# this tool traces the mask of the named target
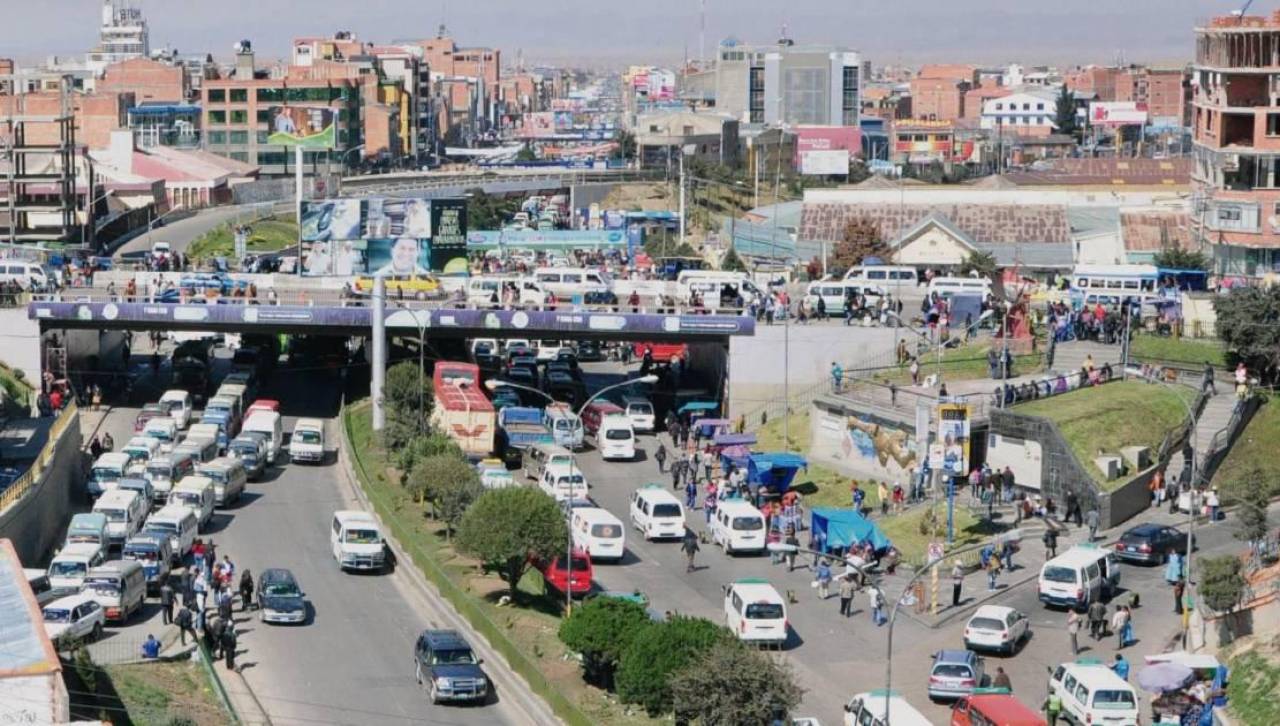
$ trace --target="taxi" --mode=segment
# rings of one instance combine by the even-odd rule
[[[405,297],[423,298],[437,294],[441,288],[439,280],[431,275],[390,275],[385,277],[385,286],[389,296],[398,297],[402,292]],[[372,292],[375,279],[371,276],[361,276],[356,279],[353,286],[354,291],[361,294],[368,294]]]

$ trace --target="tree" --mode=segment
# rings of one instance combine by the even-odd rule
[[[629,131],[623,130],[618,135],[617,139],[619,155],[622,158],[629,161],[635,159],[637,152],[637,145],[635,135]]]
[[[414,467],[416,462],[426,457],[445,454],[457,457],[464,458],[464,454],[455,441],[442,432],[434,431],[423,435],[414,436],[406,445],[393,453],[395,466],[407,475]]]
[[[419,498],[431,502],[434,511],[446,524],[446,538],[460,522],[466,510],[484,491],[476,471],[464,458],[451,453],[446,453],[424,457],[416,462],[408,478],[410,490]]]
[[[572,610],[570,616],[562,622],[558,636],[566,646],[582,655],[585,681],[598,687],[613,691],[614,674],[624,651],[642,628],[651,622],[645,607],[638,603],[613,597],[597,597]]]
[[[1054,124],[1059,134],[1078,136],[1079,131],[1076,113],[1076,104],[1074,95],[1067,85],[1063,83],[1055,104],[1055,119]]]
[[[1280,286],[1261,287],[1257,286],[1233,287],[1228,294],[1214,296],[1213,304],[1216,316],[1215,328],[1219,337],[1238,360],[1243,361],[1249,369],[1265,383],[1274,382],[1280,361]]]
[[[383,431],[384,446],[389,450],[398,450],[416,437],[425,433],[434,401],[429,377],[419,370],[417,363],[403,362],[390,367],[386,373],[383,391],[383,402],[386,413],[386,425]]]
[[[653,235],[644,243],[643,248],[646,254],[655,259],[662,257],[701,257],[700,253],[687,242],[680,243],[676,240],[667,239],[662,236]]]
[[[747,271],[747,267],[737,253],[735,249],[730,248],[721,261],[720,268],[724,271],[728,271],[743,272]]]
[[[1199,590],[1205,604],[1217,612],[1228,612],[1235,608],[1243,597],[1246,583],[1241,573],[1242,561],[1234,555],[1221,555],[1223,556],[1204,557],[1199,560],[1201,575]]]
[[[1266,484],[1266,476],[1260,465],[1255,462],[1250,464],[1242,476],[1244,485],[1240,494],[1240,505],[1237,515],[1239,519],[1239,526],[1234,533],[1237,539],[1248,542],[1254,552],[1258,552],[1258,544],[1265,540],[1268,530],[1267,508],[1270,503],[1270,491]]]
[[[845,226],[841,240],[835,244],[829,263],[833,270],[842,271],[859,264],[867,257],[878,257],[885,260],[892,254],[889,246],[884,242],[878,223],[862,216],[849,221]]]
[[[980,251],[975,251],[969,255],[959,267],[959,272],[962,276],[974,273],[983,278],[994,280],[998,271],[998,264],[993,254]]]
[[[519,599],[518,584],[530,565],[530,557],[546,560],[556,556],[565,548],[568,535],[563,513],[553,498],[533,487],[517,487],[485,491],[463,515],[457,534],[457,545],[460,551],[481,561],[487,567],[496,571],[507,584],[513,602]]]
[[[515,161],[520,162],[526,162],[537,161],[539,157],[530,144],[526,143],[517,153],[515,157]]]
[[[657,717],[671,712],[673,703],[670,681],[671,674],[682,669],[699,654],[718,642],[732,638],[732,632],[706,619],[680,616],[675,616],[665,622],[651,623],[636,633],[632,641],[623,652],[615,679],[618,695],[624,702],[640,704],[650,716]]]
[[[676,721],[688,723],[696,722],[704,726],[734,726],[738,724],[766,724],[787,716],[800,702],[804,690],[797,683],[793,670],[786,662],[750,648],[739,642],[726,639],[713,645],[670,678]]]
[[[467,190],[466,195],[468,199],[467,208],[468,224],[470,229],[485,230],[496,230],[502,228],[521,209],[522,199],[489,194],[479,187]]]
[[[1160,268],[1195,270],[1207,271],[1209,267],[1209,257],[1202,252],[1190,250],[1175,246],[1171,244],[1162,245],[1162,249],[1154,255],[1153,261],[1156,266]]]

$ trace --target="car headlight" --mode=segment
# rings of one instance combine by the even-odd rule
[[[439,688],[449,688],[451,684],[450,680],[445,677],[439,677],[434,680],[436,686]]]

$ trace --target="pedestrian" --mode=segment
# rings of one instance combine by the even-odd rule
[[[860,487],[857,480],[852,480],[851,487],[851,492],[852,506],[856,512],[861,513],[862,511],[862,506],[865,499],[865,493]]]
[[[890,492],[886,482],[880,481],[877,486],[877,493],[882,517],[888,514],[890,506]]]
[[[685,490],[686,500],[685,505],[687,509],[691,510],[695,508],[697,493],[697,485],[692,481],[688,481],[685,486]]]
[[[228,670],[236,670],[235,661],[238,639],[234,623],[227,624],[222,632],[221,639],[221,645],[223,653],[225,657],[225,663]]]
[[[1096,540],[1096,535],[1099,524],[1099,514],[1096,508],[1091,508],[1085,516],[1085,521],[1089,530],[1089,542],[1091,543]]]
[[[655,453],[655,459],[658,464],[660,473],[665,473],[665,463],[667,456],[665,445],[661,442],[659,442],[658,447]]]
[[[1183,608],[1182,603],[1185,590],[1185,580],[1180,578],[1173,584],[1174,606],[1174,613],[1181,615],[1183,612]]]
[[[1046,715],[1047,726],[1056,726],[1060,714],[1062,710],[1062,698],[1057,694],[1052,692],[1047,695],[1045,700],[1042,704],[1042,708]]]
[[[1135,642],[1133,631],[1133,619],[1131,606],[1126,605],[1122,608],[1125,615],[1123,627],[1120,636],[1122,647],[1127,647]]]
[[[247,611],[250,609],[254,586],[254,581],[250,570],[246,568],[241,575],[239,587],[242,604],[242,611]]]
[[[851,606],[854,594],[854,586],[853,579],[846,575],[840,579],[838,594],[840,601],[840,615],[846,618],[850,616],[851,610]]]
[[[208,581],[204,572],[201,568],[195,577],[193,589],[195,595],[194,599],[197,611],[203,611],[208,588]]]
[[[141,654],[144,659],[154,659],[158,658],[161,647],[161,643],[155,638],[153,634],[148,634],[141,648]]]
[[[785,560],[787,564],[788,572],[794,571],[796,563],[799,547],[799,541],[794,528],[788,526],[784,542],[786,549]]]
[[[1078,635],[1080,628],[1080,615],[1074,610],[1069,610],[1066,624],[1073,657],[1079,654],[1078,639]]]
[[[997,588],[997,580],[1002,568],[1001,558],[999,554],[993,553],[987,562],[988,588],[989,591],[995,591]]]
[[[1121,653],[1115,653],[1115,661],[1111,667],[1112,670],[1120,677],[1124,680],[1127,681],[1130,670],[1130,664]]]
[[[844,372],[843,369],[838,362],[833,361],[831,364],[831,375],[833,382],[833,390],[838,393],[842,391],[842,381]]]
[[[909,370],[912,380],[912,386],[919,386],[919,381],[920,365],[917,357],[912,356],[910,362]]]
[[[89,452],[94,462],[96,462],[103,452],[102,445],[98,436],[95,435],[92,439],[89,448]]]
[[[1217,487],[1213,487],[1205,497],[1205,503],[1208,509],[1210,523],[1216,522],[1218,518],[1220,503]]]
[[[1051,559],[1056,557],[1056,553],[1058,534],[1056,528],[1050,525],[1043,534],[1042,538],[1046,551],[1046,560]]]
[[[953,563],[953,567],[951,571],[951,576],[953,588],[952,606],[957,608],[960,604],[964,573],[964,569],[961,560],[956,558]]]
[[[868,587],[868,596],[872,611],[872,618],[873,622],[877,627],[882,626],[886,623],[888,619],[884,613],[885,600],[882,591],[873,584]]]
[[[217,610],[219,618],[225,621],[230,621],[232,617],[233,607],[233,596],[229,587],[224,586],[219,589],[217,596]]]
[[[680,486],[681,472],[683,465],[683,458],[677,457],[672,463],[670,471],[672,482],[672,486],[673,490],[678,490]]]
[[[1128,624],[1128,614],[1126,610],[1123,606],[1117,606],[1111,621],[1112,629],[1116,636],[1117,641],[1117,649],[1122,649],[1126,646],[1125,633],[1125,628]]]
[[[713,518],[718,507],[718,499],[716,491],[713,487],[709,487],[703,506],[706,524],[709,525]]]
[[[162,610],[162,623],[166,625],[171,624],[173,620],[174,596],[174,590],[167,577],[160,588],[160,602]]]
[[[1101,639],[1106,636],[1106,612],[1105,605],[1100,601],[1096,600],[1091,602],[1086,611],[1089,624],[1090,632],[1091,637],[1096,641]]]
[[[998,667],[997,672],[992,681],[992,688],[1005,689],[1012,693],[1013,689],[1009,675],[1004,671],[1003,667]]]
[[[96,384],[94,384],[91,390],[91,409],[95,412],[99,411],[102,400],[102,393],[100,387]]]
[[[697,537],[691,530],[687,530],[682,542],[681,549],[685,554],[687,561],[686,573],[696,570],[694,562],[696,553],[700,550]]]
[[[181,645],[186,645],[186,637],[189,632],[194,643],[196,636],[193,626],[194,617],[192,609],[188,607],[183,607],[178,612],[174,620],[180,632]]]
[[[225,624],[222,620],[214,615],[208,615],[203,630],[203,635],[204,645],[213,659],[217,659],[220,653],[222,632]]]
[[[829,586],[832,579],[832,574],[828,560],[824,557],[818,563],[815,575],[815,583],[819,598],[825,601],[829,596]]]
[[[1207,391],[1211,395],[1216,395],[1216,390],[1214,370],[1212,364],[1206,360],[1204,366],[1202,386],[1202,391]]]

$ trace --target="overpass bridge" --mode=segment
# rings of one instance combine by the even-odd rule
[[[623,169],[559,169],[531,168],[456,172],[412,172],[342,177],[340,187],[343,197],[357,197],[373,195],[388,196],[435,197],[458,196],[468,190],[478,188],[490,194],[499,194],[568,188],[587,184],[647,181],[663,178],[661,173]]]

